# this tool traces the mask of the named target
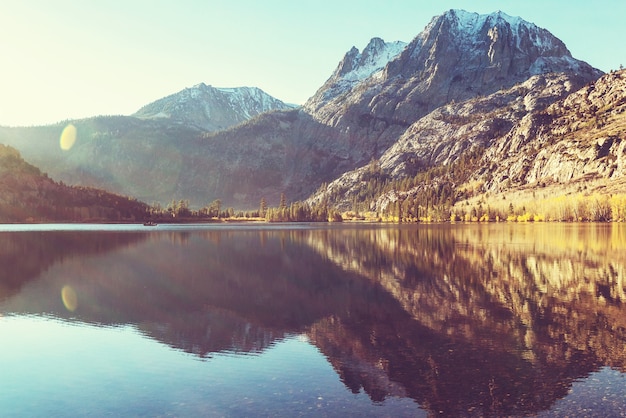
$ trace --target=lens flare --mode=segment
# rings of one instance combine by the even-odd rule
[[[77,307],[77,297],[76,293],[72,287],[67,285],[62,288],[61,295],[63,303],[67,310],[71,312],[75,311]]]
[[[63,130],[61,134],[60,141],[60,146],[62,150],[66,151],[72,148],[72,147],[76,141],[77,137],[77,131],[76,127],[72,124],[68,124]]]

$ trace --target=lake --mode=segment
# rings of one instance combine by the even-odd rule
[[[584,416],[626,416],[626,224],[507,224],[467,225],[293,224],[221,224],[217,225],[0,225],[0,364],[2,387],[0,410],[6,416]]]

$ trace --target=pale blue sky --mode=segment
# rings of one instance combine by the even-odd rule
[[[286,102],[301,104],[316,91],[330,75],[345,53],[353,46],[362,50],[371,38],[377,36],[387,41],[411,41],[433,17],[453,7],[483,13],[501,10],[512,16],[519,16],[549,30],[566,43],[573,55],[604,71],[615,69],[626,62],[623,43],[626,39],[626,2],[619,0],[571,1],[419,0],[318,0],[312,1],[268,0],[0,0],[0,57],[2,65],[0,80],[0,125],[34,125],[105,114],[130,114],[149,102],[201,82],[219,87],[256,86]]]

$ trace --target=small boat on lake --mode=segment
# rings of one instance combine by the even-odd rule
[[[157,226],[157,223],[153,221],[148,221],[143,223],[144,226]]]

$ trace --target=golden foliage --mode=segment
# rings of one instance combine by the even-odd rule
[[[610,194],[593,193],[587,194],[579,193],[577,194],[569,194],[524,201],[494,200],[489,201],[488,210],[483,212],[478,216],[472,216],[471,214],[481,210],[473,206],[465,214],[460,214],[456,211],[452,211],[451,220],[463,220],[467,222],[480,222],[497,221],[504,219],[509,222],[620,222],[626,221],[626,194]]]

